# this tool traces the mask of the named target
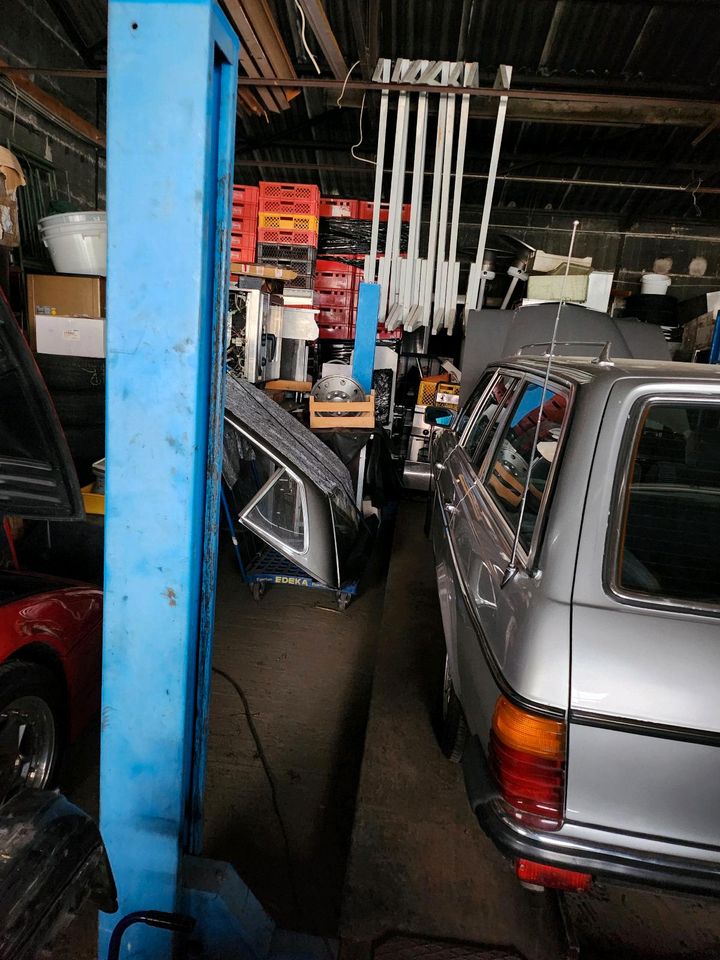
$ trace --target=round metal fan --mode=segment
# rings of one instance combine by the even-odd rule
[[[318,380],[311,391],[311,395],[318,401],[348,402],[363,401],[367,398],[359,383],[351,377],[340,375],[329,375]],[[321,415],[326,416],[338,416],[344,414],[329,412]],[[356,413],[349,413],[345,416],[359,415]]]

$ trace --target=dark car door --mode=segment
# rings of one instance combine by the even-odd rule
[[[0,514],[42,519],[83,519],[84,511],[80,489],[68,446],[47,389],[26,342],[4,297],[0,293]]]

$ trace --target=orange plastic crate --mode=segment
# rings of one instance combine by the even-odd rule
[[[296,230],[313,232],[317,234],[319,226],[319,220],[317,216],[304,214],[300,215],[280,213],[269,213],[261,210],[258,219],[258,226],[263,229]]]
[[[279,201],[292,201],[298,213],[306,213],[315,216],[319,216],[320,194],[319,188],[315,185],[309,184],[298,184],[262,181],[259,185],[259,201],[260,209],[264,211],[271,211],[277,209],[271,205]]]
[[[353,339],[354,335],[353,327],[349,324],[337,324],[335,325],[319,325],[319,339],[327,339],[348,340]]]
[[[320,217],[357,218],[359,201],[350,199],[344,199],[329,197],[320,197]]]
[[[358,281],[357,277],[353,274],[348,272],[322,271],[316,269],[316,282],[315,286],[317,291],[352,291],[355,287]]]
[[[358,201],[358,219],[367,220],[372,220],[373,216],[373,201]],[[387,222],[389,215],[389,203],[381,203],[379,222]],[[401,219],[404,222],[410,221],[411,211],[411,204],[403,204],[402,208]]]
[[[314,301],[315,305],[319,307],[332,307],[347,308],[353,306],[354,294],[352,289],[321,289],[318,285],[318,278],[316,273],[316,279]]]
[[[280,244],[294,246],[318,247],[318,235],[317,231],[295,230],[290,229],[264,228],[258,227],[258,242],[265,244]]]
[[[231,236],[231,260],[235,262],[248,263],[254,263],[256,260],[256,242],[254,237],[248,238],[235,236]]]
[[[242,202],[234,203],[232,207],[232,217],[233,221],[238,220],[253,220],[257,224],[258,212],[258,207],[257,202],[243,201]]]
[[[259,188],[256,186],[250,186],[235,184],[233,187],[233,205],[240,203],[254,203],[257,207],[259,200]]]
[[[234,234],[239,234],[241,233],[256,236],[257,232],[257,222],[255,218],[241,219],[231,221],[231,232]]]

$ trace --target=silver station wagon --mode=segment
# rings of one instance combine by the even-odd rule
[[[595,877],[710,893],[720,893],[720,371],[712,366],[623,359],[612,362],[602,354],[598,359],[554,358],[546,385],[547,358],[520,356],[489,367],[451,427],[433,431],[431,527],[447,654],[439,739],[447,756],[463,763],[468,794],[481,826],[513,863],[521,881],[541,887],[585,890]],[[432,423],[448,412],[429,407],[425,418]]]

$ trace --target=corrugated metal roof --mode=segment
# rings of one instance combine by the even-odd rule
[[[324,0],[328,18],[348,65],[361,60],[356,76],[379,56],[455,60],[462,45],[464,60],[478,60],[482,83],[492,78],[501,62],[514,65],[513,86],[717,99],[720,71],[716,40],[720,33],[720,3],[715,0],[444,0]],[[693,147],[700,130],[669,125],[618,127],[514,121],[507,124],[499,172],[527,177],[683,185],[685,191],[675,193],[590,186],[509,181],[498,183],[496,202],[509,207],[677,218],[696,218],[698,205],[704,219],[720,220],[720,196],[701,196],[694,205],[691,187],[720,185],[720,131],[713,131]],[[373,167],[351,157],[349,147],[359,139],[357,108],[336,109],[334,92],[304,91],[284,113],[238,118],[238,178],[251,182],[263,179],[318,182],[324,192],[342,196],[369,197],[372,191]],[[316,76],[300,40],[295,0],[268,0],[299,75]],[[73,12],[80,33],[91,45],[106,14],[106,0],[53,0]],[[484,172],[493,134],[493,121],[472,119],[469,127],[467,172]],[[366,155],[374,152],[373,112],[378,95],[370,95],[364,116]],[[469,202],[482,202],[484,180],[468,180],[464,191]],[[314,36],[308,30],[308,41],[328,73]],[[377,31],[370,30],[369,16],[377,10]],[[368,49],[376,32],[377,49]],[[359,21],[364,44],[356,33]]]

